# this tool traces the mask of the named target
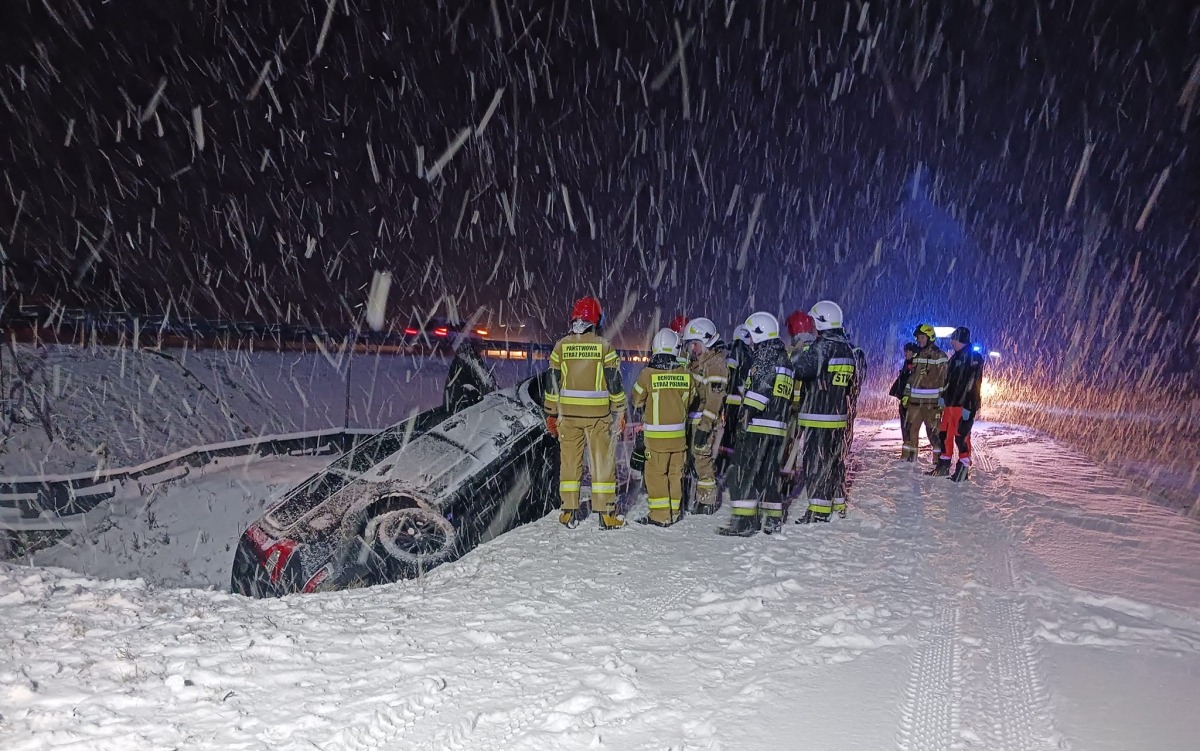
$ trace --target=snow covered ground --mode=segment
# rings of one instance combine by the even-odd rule
[[[1200,684],[1200,525],[1171,512],[1075,453],[1031,431],[981,424],[974,482],[961,487],[894,462],[900,439],[894,423],[859,427],[851,516],[823,527],[789,527],[783,536],[733,540],[713,534],[723,517],[689,518],[673,529],[564,530],[549,518],[509,533],[421,579],[371,589],[257,601],[184,585],[224,585],[231,532],[265,493],[298,480],[320,460],[283,458],[208,470],[170,487],[143,508],[114,508],[113,526],[75,535],[28,566],[0,564],[0,749],[24,749],[820,749],[1065,749],[1195,751],[1200,733],[1195,691]],[[220,520],[205,527],[209,505]]]

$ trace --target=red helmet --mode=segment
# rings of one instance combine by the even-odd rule
[[[598,300],[590,296],[581,298],[575,302],[572,308],[571,317],[571,321],[581,320],[594,325],[600,325],[602,314],[601,306]]]
[[[682,333],[687,324],[690,319],[685,315],[681,314],[674,317],[667,327],[678,334]]]
[[[786,320],[789,336],[794,337],[801,333],[805,333],[816,334],[816,329],[814,319],[806,312],[797,310],[791,313]]]

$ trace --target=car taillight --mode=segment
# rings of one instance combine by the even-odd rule
[[[404,329],[404,334],[410,336],[415,336],[419,333],[418,329],[409,327]]]
[[[439,337],[445,337],[449,334],[448,328],[444,327],[439,327],[434,329],[434,334]]]
[[[485,337],[489,335],[488,329],[478,328],[474,331],[477,335]]]

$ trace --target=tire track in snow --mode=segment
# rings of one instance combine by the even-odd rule
[[[958,652],[958,611],[956,601],[945,599],[936,604],[933,623],[922,632],[918,649],[914,658],[906,690],[906,700],[902,711],[900,732],[897,739],[899,748],[905,751],[948,751],[954,742],[958,723],[958,666],[960,659]]]
[[[1042,680],[1040,664],[1025,608],[1016,595],[1012,544],[1004,521],[981,504],[972,504],[971,485],[948,487],[939,480],[919,480],[915,493],[927,502],[947,504],[945,517],[915,512],[903,515],[899,521],[913,535],[938,536],[940,552],[946,558],[932,573],[941,574],[945,598],[937,603],[933,623],[923,630],[913,661],[897,744],[904,751],[948,750],[966,743],[1011,751],[1034,751],[1057,748],[1051,720],[1049,697]],[[986,447],[986,440],[980,440],[979,467],[989,473],[989,485],[1005,485]]]
[[[449,700],[458,691],[447,687],[446,681],[440,678],[424,678],[419,693],[392,703],[385,702],[381,708],[373,710],[365,721],[358,715],[350,715],[346,719],[353,724],[345,727],[319,747],[332,751],[362,751],[397,748],[397,742],[403,740],[424,720],[438,715],[438,708]]]

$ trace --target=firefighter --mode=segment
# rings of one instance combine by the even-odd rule
[[[919,348],[914,342],[906,342],[903,346],[903,350],[905,359],[889,391],[889,395],[899,400],[899,416],[902,441],[907,434],[906,429],[907,398],[905,392],[908,382],[915,367],[913,360]]]
[[[902,460],[913,462],[918,458],[920,431],[923,424],[934,452],[940,454],[941,448],[938,430],[948,360],[943,352],[936,346],[934,328],[928,324],[920,324],[913,333],[919,349],[913,360],[914,368],[906,385],[902,400],[908,408],[905,438],[902,453]]]
[[[981,404],[981,391],[984,360],[983,355],[973,349],[969,328],[958,326],[951,335],[951,342],[954,352],[948,363],[945,389],[943,393],[944,408],[942,412],[939,437],[942,447],[940,457],[936,466],[930,474],[942,476],[950,474],[949,469],[956,443],[958,449],[959,459],[950,480],[958,482],[968,479],[971,466],[971,445],[970,434]]]
[[[689,371],[678,365],[680,336],[668,328],[663,328],[655,336],[652,343],[652,355],[649,365],[642,370],[633,389],[632,404],[636,419],[640,412],[643,429],[638,435],[635,452],[645,455],[643,474],[648,498],[649,515],[638,522],[664,527],[672,525],[682,517],[683,475],[688,455],[686,431],[687,413],[695,392],[694,381]]]
[[[720,413],[725,400],[729,375],[725,346],[716,325],[709,319],[701,317],[689,321],[680,339],[691,355],[691,372],[696,385],[696,392],[688,418],[690,460],[695,476],[696,493],[690,509],[692,513],[709,515],[715,512],[719,500],[713,456],[720,420]]]
[[[796,359],[795,379],[802,384],[803,394],[798,420],[803,441],[802,470],[808,502],[807,511],[796,523],[828,522],[832,511],[844,518],[846,509],[846,433],[849,422],[850,393],[856,378],[857,360],[854,350],[843,329],[842,311],[836,303],[825,300],[816,303],[810,311],[818,333],[816,341]]]
[[[789,431],[781,463],[781,495],[786,498],[790,496],[799,478],[800,471],[799,460],[801,450],[800,441],[800,432],[796,424],[795,417],[799,410],[802,391],[801,384],[796,383],[793,393],[792,413],[788,418]],[[816,331],[813,319],[807,312],[798,310],[792,312],[786,320],[790,343],[788,349],[794,367],[797,358],[816,338]]]
[[[549,359],[550,372],[545,397],[548,431],[560,440],[560,523],[573,530],[584,517],[579,499],[585,448],[591,473],[591,507],[599,513],[599,524],[602,529],[615,529],[624,526],[624,520],[615,514],[616,480],[614,434],[624,431],[626,400],[621,378],[618,355],[610,343],[597,332],[603,318],[600,303],[593,297],[583,297],[574,304],[571,314],[571,332],[556,343]]]
[[[734,330],[734,335],[726,359],[728,374],[727,392],[725,401],[723,419],[723,429],[718,456],[714,467],[718,475],[724,475],[734,453],[740,420],[744,385],[750,364],[749,333],[744,324],[739,324]]]
[[[793,388],[793,370],[783,342],[779,339],[779,325],[775,316],[766,312],[755,312],[745,322],[751,340],[752,362],[746,381],[742,405],[745,428],[739,433],[729,479],[732,514],[730,522],[719,530],[721,535],[748,537],[758,532],[760,528],[768,534],[778,531],[782,525],[783,503],[779,493],[779,459],[787,433],[787,423]]]

